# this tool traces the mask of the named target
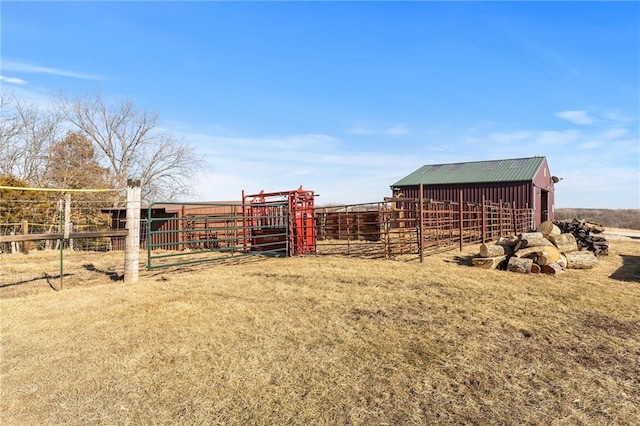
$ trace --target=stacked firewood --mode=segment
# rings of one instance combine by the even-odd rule
[[[602,225],[581,220],[573,219],[574,220],[555,221],[554,224],[564,233],[571,233],[576,238],[579,250],[588,250],[594,252],[595,256],[608,255],[609,246],[607,241],[604,237],[593,234],[600,234],[605,231]]]
[[[594,252],[587,250],[579,250],[577,241],[572,233],[564,233],[552,222],[548,221],[542,223],[535,232],[521,233],[517,237],[501,238],[495,242],[481,245],[479,256],[472,260],[474,266],[488,269],[499,269],[523,273],[542,273],[556,275],[568,269],[591,269],[598,263]]]

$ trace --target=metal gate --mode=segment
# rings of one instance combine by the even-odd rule
[[[233,257],[251,255],[287,256],[290,252],[290,228],[289,205],[288,201],[260,203],[254,201],[248,204],[238,203],[154,203],[149,206],[147,212],[147,270],[223,260]]]
[[[250,223],[260,223],[264,221],[260,219],[255,219],[254,211],[259,217],[271,208],[282,203],[286,203],[288,207],[289,217],[288,230],[289,228],[289,245],[290,249],[289,254],[294,255],[302,255],[316,252],[316,232],[314,214],[314,202],[315,196],[314,191],[303,189],[301,185],[297,190],[282,191],[267,193],[263,191],[257,194],[248,195],[243,192],[243,202],[249,206],[246,216]]]

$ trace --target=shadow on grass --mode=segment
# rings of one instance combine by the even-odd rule
[[[259,262],[263,261],[269,258],[284,258],[284,256],[264,254],[259,254],[232,256],[219,258],[203,259],[194,262],[190,262],[162,265],[163,264],[154,265],[149,276],[153,277],[158,276],[160,281],[169,281],[164,275],[171,273],[189,273],[202,271],[212,266],[229,266],[240,265]]]
[[[473,266],[472,259],[477,256],[471,255],[467,255],[469,256],[454,256],[453,258],[453,262],[457,263],[458,265],[465,266]]]
[[[623,260],[623,265],[614,272],[609,278],[611,278],[619,281],[640,282],[640,256],[634,255],[620,255]]]
[[[86,270],[99,273],[107,275],[111,280],[115,282],[116,281],[124,280],[124,275],[121,275],[114,271],[102,270],[97,268],[92,264],[84,264],[82,265]]]
[[[39,281],[46,280],[47,283],[53,290],[58,291],[58,289],[52,284],[52,280],[60,279],[60,275],[50,275],[46,273],[43,273],[43,276],[29,279],[6,283],[0,284],[0,289],[7,288],[15,286],[18,286]],[[63,277],[70,277],[75,274],[64,274]]]

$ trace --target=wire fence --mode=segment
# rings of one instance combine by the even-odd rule
[[[25,242],[24,238],[63,233],[71,234],[92,233],[114,229],[113,222],[121,219],[118,214],[114,215],[112,211],[117,204],[112,201],[79,199],[67,197],[67,199],[53,200],[10,200],[0,199],[0,237],[4,237],[0,243],[0,252],[5,253],[34,250],[58,249],[60,244],[75,250],[95,250],[104,251],[111,250],[111,238],[105,237],[56,239],[44,238],[40,240],[34,239]],[[13,236],[24,241],[7,241]],[[115,210],[124,217],[125,211],[121,209]]]

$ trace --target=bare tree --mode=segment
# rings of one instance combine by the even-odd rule
[[[126,186],[126,179],[130,177],[140,177],[142,184],[142,197],[147,200],[172,200],[189,194],[189,179],[200,167],[200,161],[191,147],[177,142],[172,136],[159,130],[157,124],[157,115],[137,111],[132,101],[125,101],[115,108],[108,106],[99,94],[93,99],[73,98],[61,97],[59,103],[62,116],[76,127],[85,137],[95,145],[105,163],[113,174],[113,180],[121,187]]]
[[[60,120],[56,113],[46,112],[34,104],[27,104],[13,95],[0,94],[0,159],[0,175],[12,176],[36,186],[41,185],[45,180],[45,173],[49,148],[53,142],[58,132]]]

